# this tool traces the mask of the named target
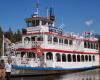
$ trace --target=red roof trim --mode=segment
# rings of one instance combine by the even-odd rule
[[[43,33],[39,32],[34,32],[36,33],[30,33],[24,34],[22,35],[27,35],[40,34],[49,34],[56,35],[60,37],[71,38],[71,39],[75,39],[75,37],[70,36],[66,36],[63,34],[58,34],[54,32],[41,32]],[[85,41],[92,42],[96,42],[98,41],[94,41],[83,39]]]
[[[97,43],[98,41],[86,40],[85,38],[84,41],[91,42]]]
[[[54,32],[41,32],[43,33],[39,32],[34,32],[36,33],[30,33],[24,34],[22,35],[27,35],[40,34],[49,34],[56,35],[60,37],[71,38],[71,39],[75,39],[75,37],[70,36],[72,37],[66,36],[63,34],[58,34]]]

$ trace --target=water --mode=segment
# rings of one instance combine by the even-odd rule
[[[96,70],[91,70],[87,71],[74,73],[62,75],[55,75],[45,76],[31,77],[25,77],[13,78],[10,80],[100,80],[100,69],[94,69]]]

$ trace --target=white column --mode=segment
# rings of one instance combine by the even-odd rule
[[[53,44],[53,38],[55,37],[52,37],[52,43],[50,44]]]
[[[44,62],[46,62],[46,52],[44,52]]]
[[[43,38],[43,44],[46,45],[49,43],[47,41],[49,40],[47,38],[49,37],[47,35],[43,35],[44,40]]]
[[[42,26],[42,21],[40,21],[39,24],[39,26]]]
[[[55,57],[56,53],[54,51],[53,53],[53,67],[55,67],[56,61],[56,55]]]
[[[26,51],[25,56],[27,58],[28,51],[27,53]]]

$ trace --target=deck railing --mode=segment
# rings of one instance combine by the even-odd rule
[[[16,61],[12,63],[15,65],[21,66],[25,66],[36,67],[47,67],[46,63],[42,60],[41,62],[40,59],[32,58],[17,58],[13,61]]]
[[[33,63],[34,63],[38,62],[33,58],[15,58],[14,62],[15,61],[13,64],[17,65],[21,66],[19,65],[24,66],[32,66],[33,68]]]
[[[41,45],[42,43],[43,45],[43,41],[32,41],[32,47],[36,47]]]
[[[39,46],[44,43],[42,42],[44,41],[31,41],[26,45],[22,43],[17,43],[16,45],[16,49],[19,48],[31,47],[29,48],[33,47],[32,48],[35,47]]]

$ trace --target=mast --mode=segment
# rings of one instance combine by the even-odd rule
[[[38,17],[39,15],[39,0],[38,0],[36,4],[36,13]]]
[[[50,9],[46,8],[47,14],[47,19],[49,19],[49,10]]]
[[[38,17],[39,15],[39,0],[35,3],[35,7],[36,11],[34,13],[33,11],[32,17]]]

